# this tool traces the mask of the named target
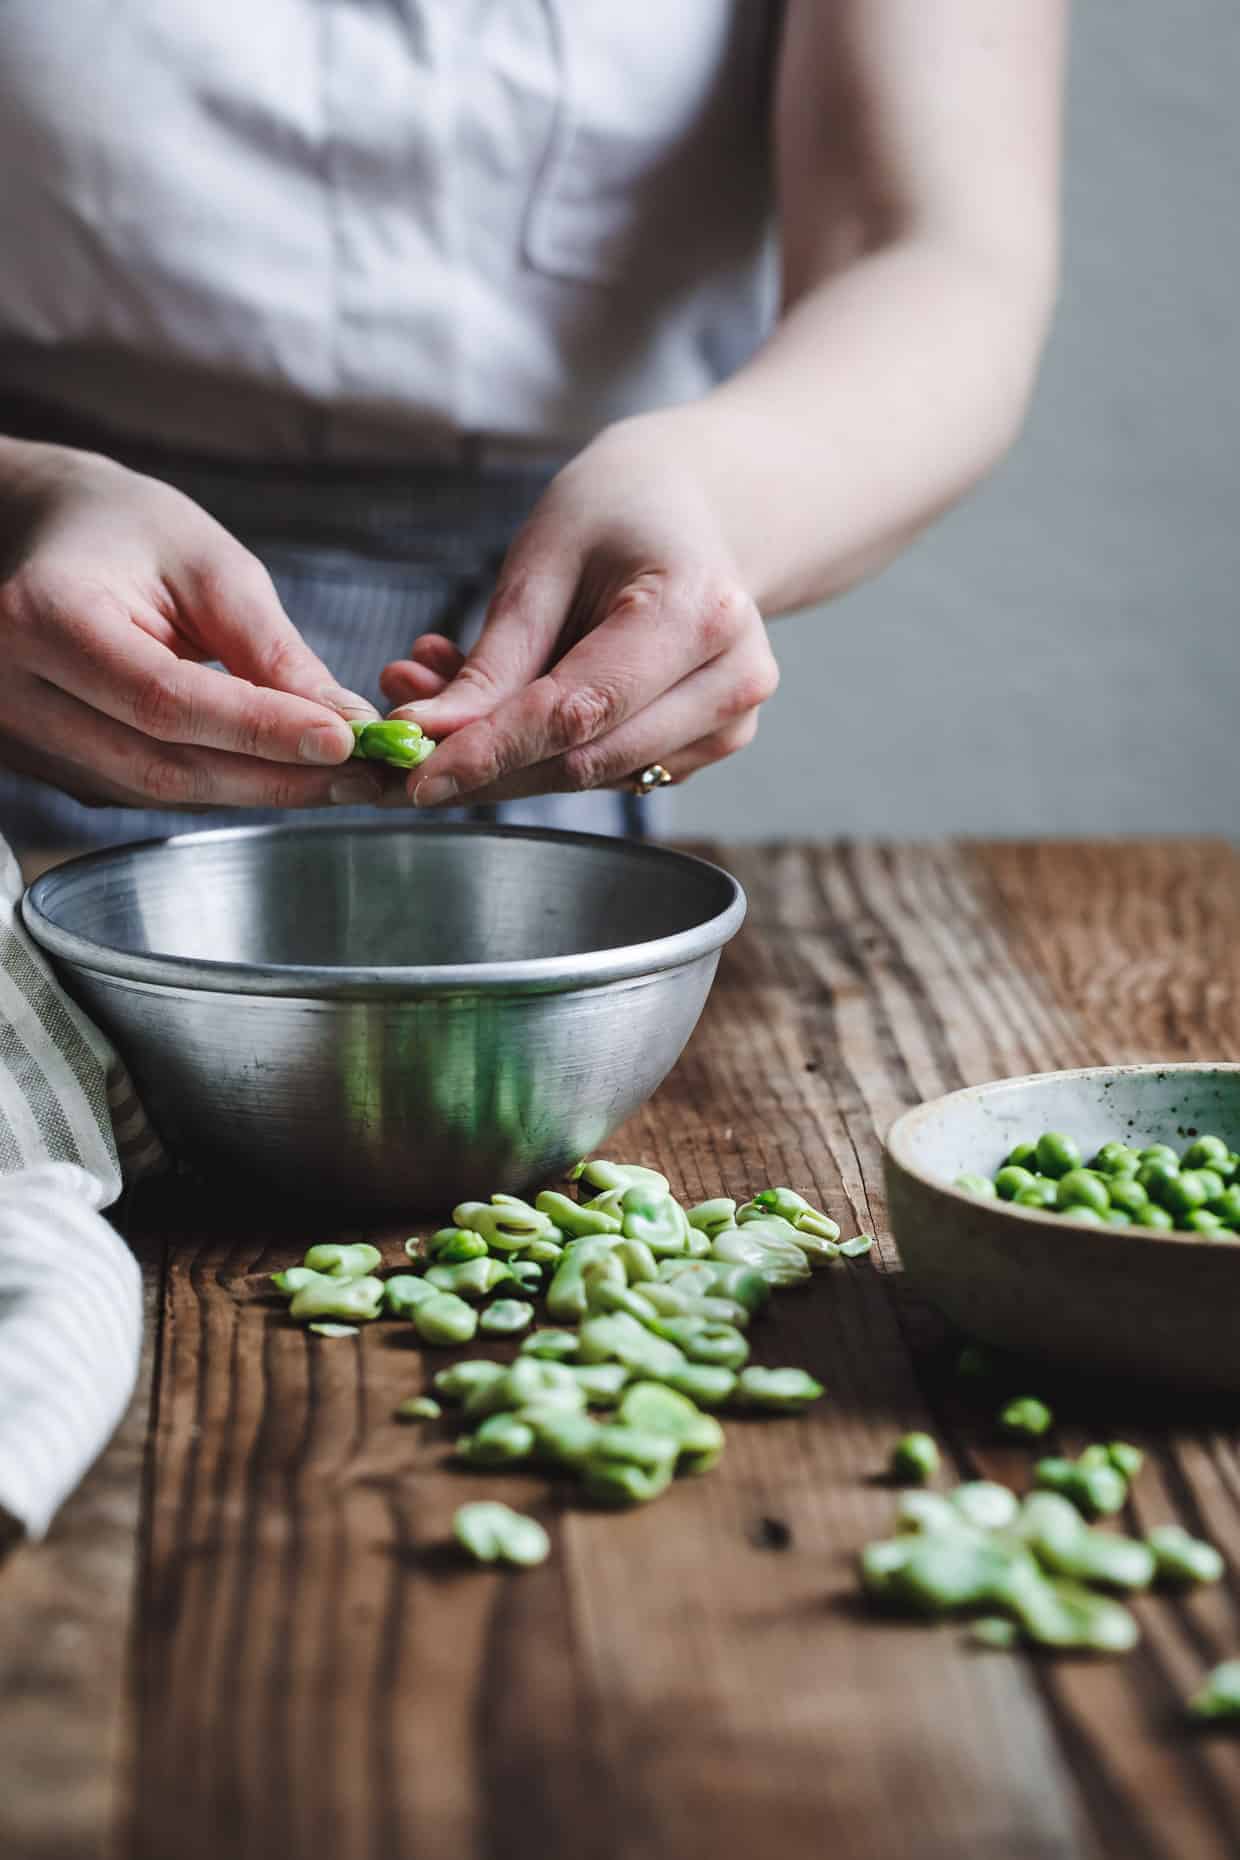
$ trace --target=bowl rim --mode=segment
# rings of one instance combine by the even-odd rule
[[[996,1096],[1022,1087],[1064,1080],[1111,1078],[1143,1075],[1240,1074],[1240,1061],[1155,1061],[1061,1069],[982,1082],[962,1087],[906,1109],[893,1121],[882,1142],[885,1153],[908,1177],[975,1212],[981,1210],[1035,1225],[1061,1235],[1065,1226],[1073,1226],[1072,1217],[1018,1206],[1004,1200],[975,1197],[926,1171],[911,1160],[906,1149],[910,1133],[927,1117],[958,1099]],[[1112,1230],[1115,1240],[1216,1248],[1218,1243],[1191,1231],[1146,1228],[1136,1224]],[[1077,1231],[1102,1232],[1091,1223]]]
[[[748,908],[744,890],[731,872],[695,855],[650,843],[562,829],[450,822],[428,823],[407,829],[388,821],[356,825],[343,823],[243,826],[177,834],[95,850],[52,867],[26,888],[21,906],[24,925],[40,948],[59,961],[131,984],[201,992],[326,1000],[406,997],[412,994],[555,993],[639,979],[691,963],[720,949],[740,928]],[[273,964],[264,966],[118,949],[62,927],[51,913],[55,893],[82,874],[171,851],[191,853],[197,845],[312,837],[373,837],[413,833],[444,837],[538,841],[603,849],[662,869],[692,867],[722,880],[729,894],[725,907],[688,929],[642,942],[580,955],[541,957],[484,963],[395,966]]]

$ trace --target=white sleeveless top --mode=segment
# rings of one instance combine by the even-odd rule
[[[0,0],[0,394],[18,388],[140,439],[243,456],[388,458],[422,435],[483,432],[537,440],[578,439],[619,415],[696,396],[743,361],[770,322],[776,290],[768,167],[771,55],[780,7],[770,0],[201,0]]]

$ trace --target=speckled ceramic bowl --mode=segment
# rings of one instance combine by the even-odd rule
[[[1021,1353],[1041,1355],[1081,1369],[1201,1390],[1240,1392],[1240,1244],[1151,1229],[1096,1227],[998,1201],[975,1199],[951,1187],[965,1170],[992,1175],[1014,1143],[1052,1128],[1073,1135],[1087,1157],[1107,1139],[1184,1146],[1198,1132],[1213,1131],[1240,1148],[1240,1065],[1218,1063],[1095,1068],[1005,1080],[958,1091],[904,1113],[887,1135],[885,1169],[892,1229],[906,1269],[917,1289],[967,1333]]]

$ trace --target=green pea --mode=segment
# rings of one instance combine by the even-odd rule
[[[576,1237],[601,1234],[620,1235],[622,1222],[619,1217],[600,1209],[590,1208],[556,1191],[547,1190],[539,1194],[534,1204],[537,1211],[544,1213],[563,1233]]]
[[[1213,1169],[1205,1168],[1194,1171],[1182,1172],[1181,1180],[1185,1173],[1196,1178],[1197,1183],[1207,1191],[1207,1203],[1221,1196],[1226,1186],[1221,1175]]]
[[[546,1532],[537,1521],[496,1502],[479,1502],[459,1507],[453,1521],[453,1533],[458,1544],[474,1560],[485,1563],[503,1562],[521,1567],[530,1567],[543,1562],[550,1553],[550,1541]]]
[[[889,1462],[890,1477],[901,1483],[926,1484],[937,1474],[941,1461],[937,1444],[929,1433],[915,1431],[904,1434],[893,1446]]]
[[[1183,1230],[1194,1232],[1208,1237],[1220,1233],[1228,1231],[1221,1217],[1205,1208],[1196,1208],[1180,1218],[1178,1224]]]
[[[323,1275],[344,1279],[355,1279],[371,1274],[382,1261],[381,1253],[375,1246],[365,1243],[342,1244],[336,1243],[321,1243],[311,1247],[306,1253],[303,1263],[306,1268]]]
[[[394,1418],[403,1421],[409,1421],[440,1418],[442,1411],[440,1404],[429,1396],[419,1395],[404,1399],[394,1410]]]
[[[1005,1487],[989,1480],[975,1480],[960,1484],[948,1497],[953,1508],[967,1524],[981,1531],[1004,1531],[1017,1519],[1019,1503],[1014,1494]]]
[[[1083,1205],[1072,1205],[1060,1210],[1062,1217],[1070,1222],[1098,1226],[1107,1224],[1107,1217],[1095,1208]]]
[[[687,1360],[707,1365],[739,1370],[748,1359],[749,1347],[744,1335],[731,1324],[714,1322],[698,1317],[656,1319],[651,1326],[657,1336],[677,1346]]]
[[[511,1412],[499,1412],[486,1418],[472,1435],[464,1437],[458,1444],[458,1456],[473,1463],[493,1465],[528,1459],[534,1451],[535,1441],[534,1428]]]
[[[1108,1209],[1103,1217],[1105,1224],[1122,1227],[1128,1227],[1134,1225],[1133,1216],[1123,1209],[1113,1207]]]
[[[965,1172],[955,1177],[953,1185],[957,1190],[980,1199],[997,1199],[997,1191],[991,1179],[977,1173]]]
[[[1134,1177],[1111,1177],[1107,1182],[1112,1206],[1125,1212],[1135,1221],[1141,1221],[1150,1204],[1146,1191]]]
[[[481,1234],[465,1228],[449,1227],[432,1234],[426,1243],[425,1253],[428,1258],[439,1263],[448,1265],[461,1263],[488,1254],[488,1244]]]
[[[1166,1198],[1171,1187],[1178,1179],[1179,1173],[1178,1164],[1172,1165],[1161,1159],[1153,1159],[1144,1163],[1137,1173],[1138,1184],[1144,1187],[1151,1201],[1161,1205],[1167,1205]]]
[[[476,1391],[503,1379],[506,1373],[505,1366],[487,1359],[478,1359],[458,1363],[439,1371],[433,1379],[433,1387],[448,1400],[465,1401]]]
[[[691,1400],[675,1390],[649,1382],[639,1382],[625,1391],[617,1417],[620,1424],[644,1432],[666,1435],[677,1444],[677,1470],[692,1474],[704,1473],[716,1464],[722,1453],[725,1441],[723,1428],[713,1417],[700,1412]]]
[[[1222,1578],[1225,1566],[1223,1557],[1213,1545],[1193,1537],[1179,1525],[1171,1524],[1154,1528],[1147,1534],[1146,1542],[1153,1556],[1158,1580],[1170,1586],[1183,1587],[1217,1582]]]
[[[687,1220],[692,1228],[705,1234],[712,1239],[719,1232],[736,1225],[736,1215],[737,1203],[731,1198],[719,1197],[698,1204],[687,1211]]]
[[[576,1332],[562,1329],[547,1328],[535,1331],[524,1339],[520,1347],[522,1353],[542,1359],[564,1362],[575,1358],[578,1348],[578,1338]]]
[[[677,1442],[667,1435],[616,1424],[600,1427],[589,1448],[582,1467],[584,1491],[602,1504],[629,1504],[645,1502],[658,1496],[671,1483],[678,1455]]]
[[[411,1318],[414,1308],[438,1294],[437,1288],[421,1276],[407,1273],[397,1273],[383,1281],[383,1304],[389,1315],[399,1318]]]
[[[1029,1187],[1018,1192],[1013,1199],[1012,1205],[1044,1210],[1056,1206],[1058,1185],[1052,1178],[1036,1178]]]
[[[1210,1672],[1203,1686],[1189,1702],[1188,1711],[1194,1717],[1200,1720],[1224,1722],[1240,1720],[1240,1660],[1230,1660],[1219,1665]]]
[[[313,1322],[308,1325],[307,1329],[325,1338],[341,1338],[357,1336],[359,1331],[356,1325],[345,1323],[329,1322]]]
[[[874,1247],[874,1236],[866,1234],[859,1234],[840,1244],[839,1249],[841,1256],[850,1259],[861,1257],[869,1253]]]
[[[367,1323],[378,1317],[384,1294],[383,1282],[370,1275],[353,1278],[339,1278],[320,1274],[314,1281],[301,1287],[293,1296],[288,1310],[295,1321],[336,1320],[352,1323]]]
[[[447,1346],[469,1342],[475,1337],[478,1324],[478,1314],[461,1298],[450,1292],[445,1292],[416,1306],[412,1314],[413,1325],[422,1340],[431,1346]]]
[[[1190,1170],[1213,1169],[1228,1165],[1231,1153],[1227,1144],[1219,1136],[1207,1134],[1196,1139],[1183,1154],[1182,1167]]]
[[[290,1298],[305,1286],[326,1275],[320,1274],[307,1267],[298,1265],[268,1276],[269,1282],[276,1291]]]
[[[1019,1438],[1036,1439],[1046,1434],[1053,1425],[1053,1415],[1048,1406],[1038,1398],[1027,1396],[1015,1398],[1007,1403],[1001,1410],[998,1417],[999,1426],[1005,1433]]]
[[[1060,1132],[1050,1131],[1043,1134],[1038,1140],[1035,1150],[1039,1173],[1058,1179],[1081,1167],[1081,1153],[1076,1143],[1070,1137]]]
[[[1210,1211],[1216,1214],[1226,1227],[1233,1228],[1240,1227],[1240,1185],[1227,1188],[1209,1204]]]
[[[1165,1144],[1154,1144],[1145,1147],[1138,1152],[1141,1163],[1146,1164],[1157,1162],[1166,1165],[1172,1172],[1178,1172],[1180,1165],[1180,1159],[1177,1152],[1172,1146]]]
[[[765,1368],[753,1366],[742,1370],[738,1376],[734,1396],[735,1405],[770,1412],[798,1414],[825,1393],[823,1385],[807,1372],[798,1368]]]
[[[504,1261],[487,1256],[467,1260],[455,1265],[435,1265],[428,1268],[425,1277],[427,1282],[438,1290],[465,1299],[481,1299],[512,1276],[509,1266]]]
[[[733,1370],[691,1362],[663,1377],[664,1385],[687,1397],[699,1407],[714,1408],[725,1405],[733,1396],[737,1386],[737,1377]]]
[[[1035,1168],[1037,1147],[1036,1142],[1023,1140],[1012,1147],[1005,1159],[1005,1166],[1020,1167],[1031,1169]]]
[[[370,760],[407,770],[420,766],[434,751],[436,743],[424,734],[417,724],[408,720],[390,719],[366,722],[353,722],[354,741],[353,758]]]
[[[1093,1172],[1083,1169],[1074,1169],[1066,1172],[1059,1179],[1056,1204],[1063,1210],[1074,1210],[1083,1206],[1104,1215],[1110,1205],[1110,1194],[1105,1180]]]
[[[1149,1202],[1139,1217],[1140,1225],[1162,1231],[1172,1231],[1175,1225],[1173,1217],[1165,1209],[1153,1202]]]
[[[479,1330],[487,1334],[511,1336],[527,1329],[532,1322],[535,1314],[534,1305],[515,1299],[500,1299],[484,1309],[479,1318]]]
[[[1036,1181],[1035,1173],[1019,1165],[1004,1165],[994,1177],[994,1187],[999,1198],[1010,1201],[1015,1199],[1022,1191],[1034,1186]]]
[[[621,1363],[572,1364],[571,1371],[591,1407],[611,1407],[617,1403],[630,1380],[630,1370]]]
[[[1110,1141],[1102,1145],[1091,1162],[1090,1167],[1108,1177],[1120,1178],[1134,1176],[1139,1166],[1139,1154],[1127,1144],[1117,1141]]]

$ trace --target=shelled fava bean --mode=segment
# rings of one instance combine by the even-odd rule
[[[1142,1541],[1091,1524],[1100,1511],[1118,1509],[1142,1463],[1139,1450],[1125,1442],[1088,1446],[1076,1461],[1041,1461],[1036,1470],[1037,1488],[1023,1499],[993,1481],[970,1481],[949,1492],[912,1491],[900,1499],[895,1536],[866,1545],[859,1562],[860,1585],[876,1607],[925,1619],[970,1616],[978,1643],[1003,1650],[1023,1643],[1057,1650],[1115,1654],[1129,1651],[1139,1640],[1137,1620],[1119,1598],[1158,1586],[1176,1590],[1220,1581],[1225,1569],[1219,1551],[1174,1524],[1157,1527]],[[1229,1662],[1211,1674],[1188,1708],[1195,1717],[1240,1722],[1240,1662]],[[891,1467],[898,1477],[919,1481],[933,1476],[939,1465],[938,1447],[928,1435],[907,1435],[892,1448]],[[1049,1410],[1032,1396],[1020,1402],[1049,1416]]]
[[[509,1194],[457,1204],[448,1226],[406,1244],[404,1269],[380,1279],[380,1251],[366,1242],[312,1247],[302,1264],[272,1276],[271,1285],[288,1299],[290,1315],[325,1336],[357,1336],[359,1327],[384,1316],[407,1320],[423,1344],[451,1347],[481,1337],[522,1339],[513,1362],[460,1361],[434,1378],[435,1395],[463,1410],[457,1455],[475,1469],[521,1464],[565,1469],[601,1505],[629,1505],[655,1499],[678,1476],[703,1473],[717,1462],[726,1441],[715,1411],[726,1407],[758,1416],[796,1416],[824,1394],[822,1384],[802,1368],[752,1365],[749,1331],[777,1289],[805,1285],[815,1270],[863,1256],[874,1243],[868,1234],[841,1241],[839,1225],[790,1187],[765,1188],[743,1203],[720,1197],[686,1209],[672,1196],[666,1177],[640,1166],[595,1159],[574,1171],[578,1195],[546,1190],[532,1204]],[[532,1564],[546,1554],[543,1529],[502,1506],[463,1506],[455,1528],[460,1547],[479,1560]],[[439,1401],[422,1393],[399,1404],[397,1419],[435,1419]],[[540,1297],[553,1324],[531,1330]]]
[[[1240,1158],[1219,1135],[1199,1135],[1180,1153],[1169,1145],[1156,1143],[1141,1148],[1116,1140],[1106,1142],[1085,1162],[1080,1146],[1068,1134],[1052,1131],[1016,1144],[992,1176],[970,1171],[957,1177],[954,1185],[968,1194],[1061,1215],[1078,1222],[1192,1232],[1226,1242],[1240,1234]]]

